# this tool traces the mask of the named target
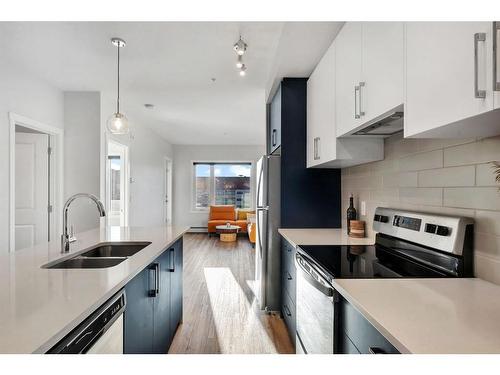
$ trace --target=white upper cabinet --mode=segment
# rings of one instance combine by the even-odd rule
[[[332,44],[325,54],[308,80],[307,85],[307,167],[311,167],[335,158],[336,148],[335,119],[335,43]]]
[[[343,136],[348,135],[374,121],[397,107],[402,108],[404,97],[404,22],[348,22],[344,26],[337,37],[337,74],[337,136]]]
[[[362,27],[362,81],[365,85],[361,87],[361,107],[363,112],[362,123],[364,124],[392,110],[398,106],[402,106],[404,99],[404,22],[363,22]]]
[[[358,22],[346,22],[335,39],[336,45],[336,111],[336,118],[337,136],[343,135],[355,128],[362,122],[359,116],[359,105],[358,101],[359,95],[359,84],[362,80],[361,76],[362,64],[362,23]]]
[[[499,107],[498,92],[494,92],[494,65],[499,62],[493,58],[493,22],[408,22],[405,27],[406,53],[406,90],[405,113],[405,136],[457,138],[487,136],[500,134],[500,120],[498,111],[492,110]]]
[[[307,167],[332,168],[345,167],[383,159],[383,139],[354,138],[336,139],[336,111],[339,107],[336,101],[336,73],[336,61],[335,57],[337,53],[336,41],[334,41],[321,60],[308,80],[307,87]]]

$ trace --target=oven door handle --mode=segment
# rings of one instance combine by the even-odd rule
[[[323,294],[328,297],[333,297],[334,293],[334,288],[324,285],[320,281],[313,277],[309,271],[305,269],[301,262],[305,260],[296,252],[295,263],[297,268],[301,273],[303,278],[312,286]],[[323,278],[317,274],[318,279],[322,280],[327,285],[327,281]]]

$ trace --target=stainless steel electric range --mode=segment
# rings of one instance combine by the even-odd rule
[[[335,328],[337,324],[337,310],[338,295],[332,284],[335,278],[414,278],[473,277],[473,219],[399,210],[378,207],[375,212],[372,229],[377,232],[374,246],[298,246],[295,262],[297,273],[297,353],[334,353],[336,345]]]

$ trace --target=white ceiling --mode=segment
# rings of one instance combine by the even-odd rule
[[[64,91],[96,90],[102,92],[106,100],[112,100],[116,91],[116,49],[110,44],[110,38],[116,36],[126,39],[127,45],[121,52],[121,108],[134,125],[145,125],[173,144],[264,144],[264,102],[271,89],[284,76],[308,76],[340,28],[341,22],[306,22],[294,23],[272,22],[38,22],[0,22],[0,51],[14,63]],[[248,45],[248,52],[243,56],[248,68],[247,77],[240,77],[234,65],[236,56],[232,48],[240,33]],[[143,107],[143,103],[153,103],[156,107],[150,111]],[[210,78],[216,78],[215,84]]]

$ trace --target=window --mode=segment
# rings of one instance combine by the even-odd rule
[[[251,174],[252,168],[251,163],[227,163],[193,162],[194,184],[194,188],[193,210],[208,210],[209,206],[213,204],[220,205],[233,205],[238,208],[252,208],[251,183]]]

